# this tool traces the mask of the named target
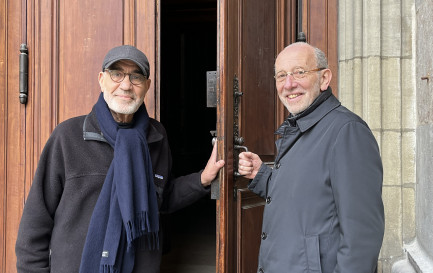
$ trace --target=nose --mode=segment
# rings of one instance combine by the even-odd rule
[[[128,90],[132,88],[132,84],[129,77],[129,74],[126,74],[120,85],[121,89],[126,90]]]
[[[284,88],[286,89],[290,89],[297,86],[297,82],[294,78],[293,75],[289,75],[291,74],[287,75],[284,81]]]

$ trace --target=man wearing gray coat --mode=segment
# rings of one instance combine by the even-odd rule
[[[285,48],[278,56],[275,63],[276,88],[280,99],[289,112],[289,116],[275,133],[280,136],[276,143],[278,151],[273,167],[268,166],[262,162],[258,155],[251,152],[244,152],[239,155],[239,173],[252,180],[248,187],[266,200],[262,228],[258,273],[277,273],[285,272],[296,273],[371,273],[375,271],[384,233],[384,209],[381,195],[383,172],[378,145],[368,125],[359,117],[344,107],[332,93],[329,86],[332,76],[324,52],[306,43],[295,43]]]

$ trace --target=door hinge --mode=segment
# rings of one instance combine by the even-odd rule
[[[25,104],[27,103],[28,95],[28,49],[26,44],[21,44],[20,48],[19,67],[19,99],[21,104]]]

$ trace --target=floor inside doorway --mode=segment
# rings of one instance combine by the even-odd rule
[[[216,205],[215,200],[211,200],[207,197],[200,200],[194,204],[171,215],[169,223],[170,227],[170,239],[171,245],[170,250],[167,254],[163,255],[161,267],[161,273],[215,273],[216,269]]]

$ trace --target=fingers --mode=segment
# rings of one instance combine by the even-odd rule
[[[240,159],[251,160],[253,159],[253,155],[255,155],[251,152],[243,152],[239,154],[239,157]]]
[[[252,152],[243,152],[239,154],[239,166],[243,168],[240,169],[244,169],[249,168],[254,166],[254,162],[253,162],[255,153],[254,155]]]
[[[238,170],[238,172],[242,175],[247,176],[251,175],[254,169],[253,163],[251,159],[246,155],[244,154],[243,156],[239,155]]]
[[[217,142],[215,142],[215,145],[214,143],[212,151],[209,161],[214,161],[212,162],[216,161],[217,153]]]
[[[260,158],[257,154],[250,152],[243,152],[239,154],[238,171],[240,174],[249,179],[253,179],[256,175],[262,163],[262,162]]]
[[[218,173],[220,169],[224,166],[225,162],[226,161],[222,160],[216,161],[217,157],[217,144],[215,143],[210,157],[208,161],[206,166],[201,175],[201,181],[204,186],[208,185],[214,180]]]

